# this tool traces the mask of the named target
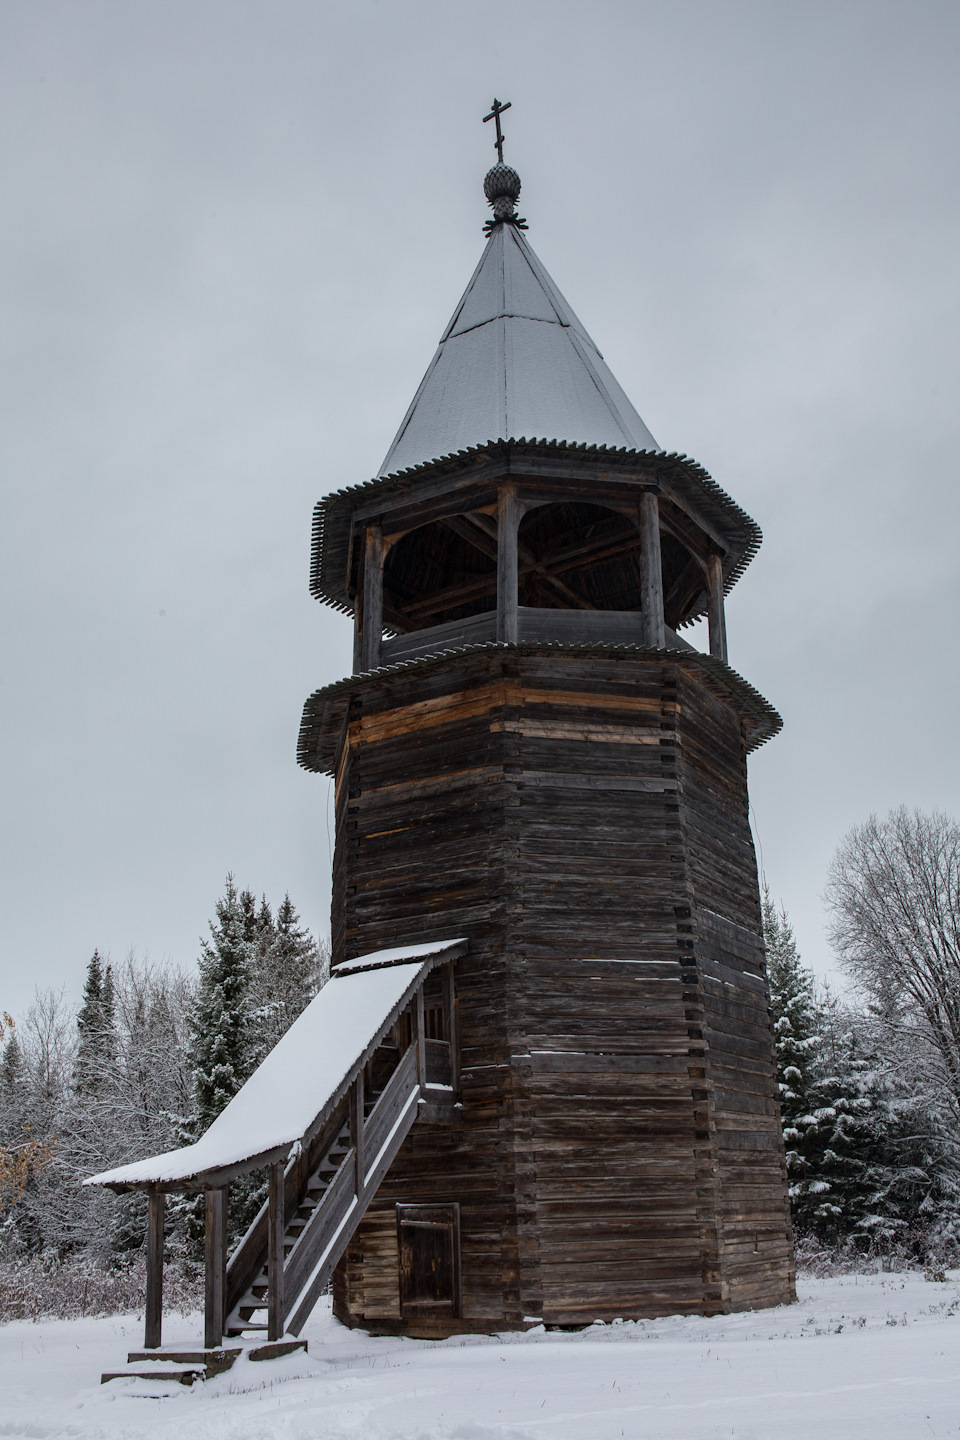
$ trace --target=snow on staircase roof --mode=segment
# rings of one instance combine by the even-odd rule
[[[433,965],[454,958],[466,941],[452,939],[361,956],[339,968],[197,1142],[186,1147],[102,1172],[85,1180],[83,1184],[135,1188],[156,1184],[176,1188],[177,1182],[195,1181],[257,1158],[264,1164],[269,1154],[296,1145],[320,1115],[340,1099],[360,1065],[364,1063]]]
[[[495,225],[482,256],[378,474],[385,476],[489,441],[539,437],[545,439],[650,451],[660,448],[606,364],[603,357],[521,233],[513,224]]]

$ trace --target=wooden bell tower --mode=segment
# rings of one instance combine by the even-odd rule
[[[425,1335],[775,1305],[794,1298],[794,1270],[754,852],[748,822],[746,755],[781,728],[776,711],[728,665],[723,598],[758,549],[760,529],[693,460],[661,451],[522,234],[517,173],[499,160],[483,182],[493,212],[484,253],[377,478],[322,500],[315,518],[312,593],[355,618],[355,673],[307,700],[300,737],[300,764],[336,776],[333,966],[373,950],[465,936],[470,946],[456,964],[456,1035],[461,1065],[455,1109],[410,1131],[335,1274],[335,1313],[350,1325]],[[679,633],[700,615],[709,617],[709,655],[694,650]]]

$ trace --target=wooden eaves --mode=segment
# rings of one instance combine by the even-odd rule
[[[552,651],[610,659],[648,657],[669,663],[684,671],[704,675],[712,689],[734,703],[745,729],[747,753],[754,751],[782,730],[784,720],[763,695],[726,663],[694,650],[663,650],[634,645],[527,642],[514,643],[490,642],[408,660],[335,682],[313,693],[305,703],[298,740],[297,759],[302,768],[316,773],[335,774],[338,748],[345,728],[352,697],[363,691],[372,692],[396,676],[416,673],[424,676],[448,663],[453,653],[465,662],[506,655],[537,655]]]
[[[758,550],[763,537],[759,525],[717,484],[703,467],[684,454],[633,450],[568,442],[519,439],[493,442],[433,460],[410,469],[341,489],[319,501],[314,510],[310,581],[310,590],[314,597],[349,615],[354,607],[349,582],[354,523],[398,507],[416,503],[421,517],[427,518],[424,505],[435,493],[440,497],[462,488],[466,510],[474,503],[469,493],[508,475],[544,481],[574,481],[584,500],[582,485],[592,469],[598,482],[612,482],[640,489],[653,488],[723,545],[723,591],[728,594]]]

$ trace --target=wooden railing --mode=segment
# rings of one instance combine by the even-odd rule
[[[294,1245],[285,1267],[284,1288],[291,1300],[285,1329],[297,1335],[330,1279],[334,1269],[385,1174],[416,1119],[421,1086],[418,1070],[418,1048],[415,1042],[409,1046],[368,1118],[361,1125],[359,1146],[355,1142]],[[359,1096],[354,1097],[354,1113],[363,1112]],[[362,1085],[362,1075],[354,1084]]]
[[[300,1154],[286,1164],[283,1179],[283,1215],[294,1215],[309,1179],[335,1144],[349,1118],[350,1096],[344,1096],[331,1115],[326,1118],[318,1133],[301,1146]],[[227,1266],[225,1314],[229,1315],[237,1306],[241,1298],[249,1289],[262,1267],[268,1247],[269,1199],[263,1206],[231,1255]]]
[[[406,1003],[410,1040],[367,1115],[363,1064],[358,1066],[336,1108],[318,1119],[315,1133],[305,1136],[295,1159],[270,1166],[270,1196],[231,1257],[226,1275],[226,1328],[232,1333],[266,1326],[271,1341],[286,1333],[299,1334],[420,1111],[432,1119],[454,1100],[456,1081],[456,1047],[451,964],[443,966],[443,1006],[450,1040],[426,1037],[422,984]],[[317,1202],[310,1197],[322,1188]]]
[[[556,608],[536,608],[519,606],[517,610],[517,637],[520,642],[551,642],[555,643],[643,645],[645,641],[642,611],[583,610]],[[497,636],[496,612],[485,612],[424,629],[409,632],[383,640],[380,649],[380,664],[385,666],[426,655],[493,641]],[[696,648],[665,626],[665,648],[691,651]]]

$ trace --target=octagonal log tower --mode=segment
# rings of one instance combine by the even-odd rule
[[[728,665],[722,598],[758,548],[759,528],[692,460],[661,452],[510,217],[501,218],[377,480],[334,495],[317,506],[312,591],[355,617],[355,674],[311,696],[302,719],[299,762],[336,778],[336,835],[332,906],[334,966],[374,950],[464,935],[470,946],[456,965],[457,1036],[460,1066],[456,1107],[413,1127],[335,1273],[335,1312],[346,1324],[423,1335],[770,1306],[795,1298],[792,1247],[754,852],[748,822],[746,755],[780,728],[777,712]],[[711,654],[697,652],[676,632],[706,614]],[[514,421],[532,432],[568,426],[550,442],[511,439]]]

